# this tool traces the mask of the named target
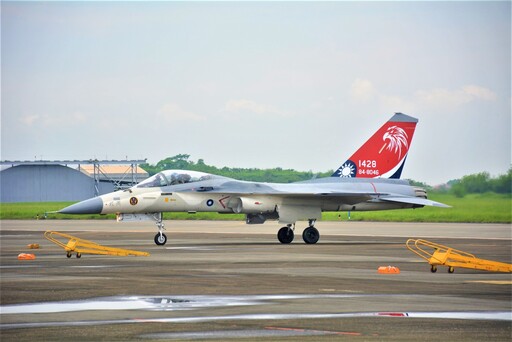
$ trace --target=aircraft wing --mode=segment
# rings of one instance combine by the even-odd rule
[[[336,200],[337,202],[351,205],[370,200],[382,194],[361,192],[361,193],[356,192],[344,193],[335,192],[327,193],[326,192],[320,193],[295,193],[284,193],[274,194],[274,196],[279,196],[284,198],[307,199],[315,199]]]
[[[382,200],[392,202],[406,203],[418,205],[429,206],[441,207],[446,208],[450,208],[451,206],[438,202],[418,197],[381,197],[380,200]]]
[[[353,190],[349,191],[331,191],[329,188],[329,184],[322,186],[307,184],[286,184],[286,187],[280,187],[280,184],[271,184],[260,183],[262,184],[254,183],[229,182],[220,185],[208,186],[204,186],[192,189],[192,191],[199,192],[204,192],[221,194],[242,195],[275,195],[283,197],[350,197],[354,196],[361,197],[368,199],[375,196],[388,195],[383,193]],[[293,187],[287,186],[289,185],[293,185]]]
[[[388,195],[384,193],[366,192],[303,192],[297,191],[299,192],[287,191],[285,192],[279,191],[261,192],[255,191],[211,191],[210,193],[224,194],[235,195],[267,195],[272,196],[291,197],[295,197],[299,198],[304,197],[330,197],[334,198],[355,197],[361,197],[367,199],[377,196]]]
[[[423,198],[397,194],[386,192],[377,192],[373,191],[369,192],[365,189],[360,191],[348,188],[346,192],[340,189],[330,190],[331,184],[293,184],[293,186],[261,183],[234,182],[224,183],[219,186],[206,187],[196,188],[195,191],[202,192],[216,193],[243,197],[244,196],[259,195],[279,197],[285,199],[310,200],[331,200],[350,205],[368,201],[380,201],[400,203],[422,206],[450,207],[444,204]]]
[[[369,200],[378,196],[387,195],[382,193],[368,192],[308,192],[300,189],[297,191],[281,191],[273,189],[266,189],[261,191],[253,189],[246,191],[241,189],[231,190],[222,190],[209,190],[208,193],[214,193],[238,196],[247,196],[256,195],[273,196],[282,198],[295,199],[334,199],[346,204],[354,204]],[[204,192],[204,190],[195,190],[199,192]]]

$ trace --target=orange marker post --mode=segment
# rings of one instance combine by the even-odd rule
[[[382,266],[378,268],[378,273],[381,274],[399,274],[400,272],[399,268],[394,266]]]
[[[34,254],[22,253],[21,252],[18,256],[18,260],[35,260],[36,258]]]

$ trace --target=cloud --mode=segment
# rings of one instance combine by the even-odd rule
[[[31,126],[40,119],[40,116],[38,115],[27,115],[22,117],[21,117],[19,121],[23,124],[27,126]]]
[[[360,103],[376,102],[382,110],[387,111],[412,112],[415,107],[411,101],[398,96],[385,94],[377,90],[371,81],[366,79],[356,78],[352,84],[350,90],[350,95],[353,100]]]
[[[163,120],[167,122],[186,121],[193,121],[197,122],[206,120],[206,117],[192,112],[187,111],[183,109],[178,105],[174,103],[168,103],[161,107],[157,112],[158,118]]]
[[[352,84],[350,90],[350,95],[352,99],[358,102],[369,102],[377,100],[380,106],[388,110],[413,111],[418,107],[439,107],[454,108],[476,101],[496,101],[497,95],[490,89],[476,85],[466,85],[456,89],[437,88],[426,90],[418,90],[413,93],[412,96],[406,97],[397,96],[392,94],[386,94],[379,91],[370,80],[356,78]]]
[[[474,85],[466,85],[459,89],[453,90],[442,88],[427,90],[417,90],[414,95],[416,102],[425,105],[439,107],[449,107],[451,108],[460,106],[477,100],[484,101],[494,101],[497,99],[497,95],[489,89]]]
[[[46,114],[40,115],[39,114],[22,116],[19,120],[23,125],[28,126],[41,125],[46,127],[51,126],[72,126],[80,124],[87,121],[87,116],[80,112],[75,112],[71,114],[50,115]]]
[[[476,99],[488,101],[494,101],[497,99],[497,95],[493,92],[490,90],[486,88],[474,85],[469,85],[462,88],[465,94],[471,95]]]
[[[221,112],[228,113],[236,113],[234,114],[243,113],[248,113],[261,115],[268,116],[279,116],[283,117],[289,115],[289,112],[281,110],[271,105],[261,104],[250,100],[242,99],[237,100],[228,100],[221,111]]]
[[[87,121],[87,115],[86,115],[81,112],[75,112],[70,115],[66,116],[67,119],[65,120],[67,121],[74,124],[83,123]]]
[[[403,98],[398,96],[379,95],[380,106],[386,111],[402,112],[407,113],[412,113],[416,111],[416,107],[414,103]]]
[[[374,87],[372,82],[368,80],[358,78],[352,83],[350,91],[350,95],[353,99],[357,101],[364,102],[371,100],[375,97],[376,93],[375,87]]]

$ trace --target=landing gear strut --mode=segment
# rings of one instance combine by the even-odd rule
[[[294,229],[290,223],[286,226],[281,228],[278,232],[277,236],[279,241],[283,244],[289,244],[293,241],[294,237]]]
[[[162,213],[157,213],[154,218],[159,231],[155,236],[154,239],[155,244],[161,246],[161,245],[165,245],[167,241],[167,237],[163,232],[164,229],[165,231],[162,215]]]

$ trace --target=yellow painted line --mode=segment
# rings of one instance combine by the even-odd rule
[[[486,284],[503,285],[512,285],[512,280],[481,280],[477,281],[467,281],[470,283],[481,283]]]

